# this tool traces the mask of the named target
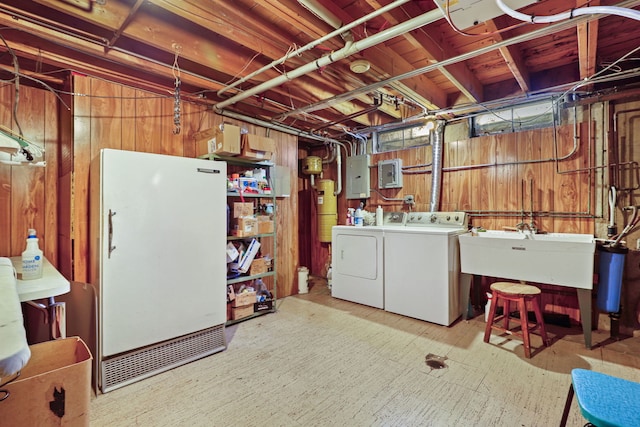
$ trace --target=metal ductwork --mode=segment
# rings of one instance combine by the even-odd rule
[[[432,177],[430,201],[430,212],[436,212],[440,210],[440,201],[442,181],[442,166],[444,142],[444,126],[446,122],[443,120],[437,120],[435,128],[433,131],[432,154]]]

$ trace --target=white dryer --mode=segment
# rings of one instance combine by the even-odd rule
[[[400,228],[404,225],[405,213],[399,212],[389,212],[384,214],[384,226],[365,226],[361,227],[349,226],[332,226],[332,275],[331,296],[338,298],[382,309],[384,308],[384,230],[391,227]]]
[[[409,214],[406,220],[406,226],[385,229],[384,238],[384,292],[385,310],[399,314],[447,326],[454,322],[463,312],[461,292],[458,234],[466,232],[466,214],[462,212],[415,212]]]
[[[331,296],[338,298],[378,308],[384,308],[383,241],[383,231],[382,227],[368,226],[361,227],[347,226],[333,226],[332,231],[332,277]]]

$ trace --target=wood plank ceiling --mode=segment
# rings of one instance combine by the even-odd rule
[[[389,0],[10,0],[0,2],[1,68],[4,81],[16,74],[12,53],[17,56],[21,74],[57,86],[71,70],[166,94],[174,92],[176,77],[180,78],[180,99],[206,103],[218,111],[255,118],[309,135],[336,138],[384,124],[406,121],[429,113],[447,117],[461,116],[482,106],[498,105],[498,100],[527,98],[550,92],[560,93],[593,76],[608,78],[579,88],[580,92],[609,90],[638,81],[639,59],[640,21],[616,15],[582,15],[550,24],[523,22],[500,13],[466,29],[453,28],[469,19],[484,19],[481,13],[496,7],[493,0],[440,0],[441,10],[433,0],[396,0],[391,8]],[[546,16],[588,6],[620,6],[638,11],[640,0],[542,0],[518,9],[527,15]],[[507,0],[506,4],[525,5],[527,0]],[[466,12],[455,12],[456,5],[466,8]],[[448,6],[453,26],[445,17]],[[607,67],[629,53],[627,58]],[[361,73],[351,71],[359,65]]]

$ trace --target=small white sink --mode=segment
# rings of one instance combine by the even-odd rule
[[[592,289],[595,245],[594,236],[586,234],[559,233],[539,234],[491,230],[474,235],[470,233],[459,235],[461,264],[461,271],[465,273],[532,282],[560,285],[586,289]]]

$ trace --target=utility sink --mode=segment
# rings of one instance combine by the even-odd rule
[[[459,235],[461,264],[461,271],[465,273],[532,282],[560,285],[582,289],[592,289],[595,245],[594,236],[586,234],[559,233],[537,234],[522,232],[490,230],[482,232]]]

